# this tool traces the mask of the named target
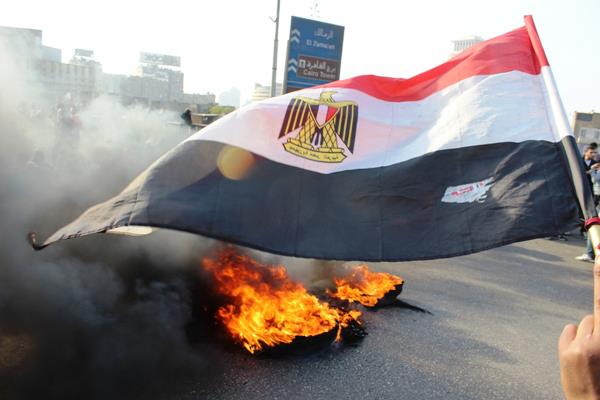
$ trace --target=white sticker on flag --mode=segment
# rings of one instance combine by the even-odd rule
[[[487,193],[493,184],[493,178],[488,178],[481,181],[455,186],[451,186],[447,188],[441,200],[442,202],[451,203],[467,203],[475,202],[482,203],[487,197]]]

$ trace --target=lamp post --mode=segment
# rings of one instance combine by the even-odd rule
[[[278,39],[279,16],[280,6],[280,0],[277,0],[277,11],[276,18],[271,20],[275,23],[275,36],[274,40],[273,61],[272,72],[271,93],[271,97],[276,97],[276,83],[277,61]]]

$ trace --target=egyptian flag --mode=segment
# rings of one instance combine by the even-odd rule
[[[597,216],[582,169],[582,164],[557,93],[549,65],[531,18],[525,17],[525,26],[474,46],[441,65],[407,80],[366,75],[302,90],[246,106],[197,132],[158,160],[115,197],[93,207],[35,247],[40,248],[56,241],[95,233],[143,231],[149,227],[187,231],[273,253],[322,259],[387,261],[430,259],[463,255],[515,242],[562,233],[576,226],[582,213],[586,219]]]

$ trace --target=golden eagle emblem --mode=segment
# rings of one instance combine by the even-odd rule
[[[345,149],[353,154],[358,116],[358,107],[356,103],[351,101],[344,101],[336,102],[332,97],[335,91],[324,91],[318,99],[301,96],[292,99],[289,104],[279,134],[279,139],[298,129],[297,135],[288,139],[283,145],[286,151],[297,156],[320,162],[337,163],[341,162],[346,158]],[[342,143],[345,148],[337,145]]]

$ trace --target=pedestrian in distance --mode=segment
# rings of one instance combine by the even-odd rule
[[[593,193],[595,181],[600,181],[600,164],[596,160],[598,156],[597,145],[596,143],[592,143],[585,148],[583,158],[583,163],[586,175],[588,179],[590,191]],[[594,253],[591,241],[588,233],[585,253],[574,258],[577,260],[585,262],[594,262]],[[599,206],[597,201],[600,197],[594,196],[596,206]]]

